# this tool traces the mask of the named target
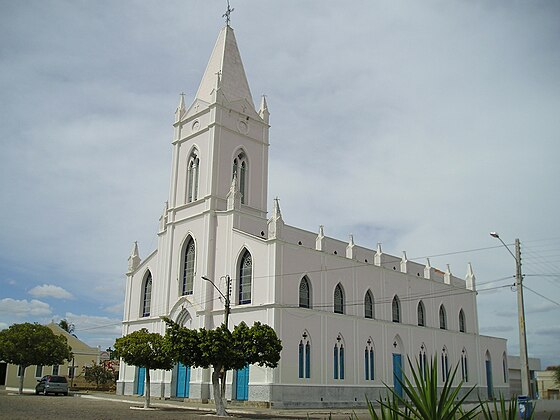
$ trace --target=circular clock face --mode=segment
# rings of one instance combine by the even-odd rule
[[[199,130],[200,126],[200,124],[198,120],[197,120],[192,123],[192,131],[195,132]]]
[[[248,124],[245,121],[241,120],[239,121],[238,122],[238,130],[243,134],[247,134],[249,130]]]

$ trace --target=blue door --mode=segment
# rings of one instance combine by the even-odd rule
[[[402,364],[402,358],[401,354],[393,354],[393,376],[394,390],[396,394],[402,397],[403,395],[403,391],[401,382],[403,381]]]
[[[236,400],[248,400],[248,394],[249,372],[249,367],[247,364],[243,369],[237,370],[235,378],[236,382]]]
[[[190,380],[190,366],[186,366],[181,363],[177,364],[177,373],[176,396],[178,397],[185,398],[189,398]]]
[[[139,367],[137,373],[136,394],[141,395],[145,394],[144,393],[145,378],[146,372],[145,368],[141,367]]]
[[[494,399],[493,386],[492,369],[491,362],[490,360],[486,360],[485,364],[486,368],[486,377],[487,381],[488,399],[491,399],[490,400]]]

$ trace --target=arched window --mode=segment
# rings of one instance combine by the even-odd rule
[[[142,304],[142,317],[146,317],[150,315],[151,298],[152,282],[152,276],[149,270],[144,281]]]
[[[466,383],[468,382],[468,369],[467,356],[466,349],[463,348],[461,355],[461,369],[462,381]]]
[[[339,379],[343,380],[345,376],[345,367],[344,350],[344,346],[341,340],[341,336],[339,335],[333,349],[333,359],[334,379]]]
[[[400,301],[397,295],[393,298],[392,305],[392,321],[398,323],[402,322],[401,321],[400,306]]]
[[[365,370],[365,380],[374,380],[375,376],[374,352],[374,351],[372,338],[369,338],[366,343],[364,354]]]
[[[243,255],[240,261],[239,270],[239,304],[247,304],[251,303],[251,296],[252,274],[252,258],[250,253],[246,250]]]
[[[443,303],[440,307],[439,312],[439,319],[440,329],[447,329],[447,324],[446,313]]]
[[[507,357],[505,351],[503,354],[502,360],[503,378],[504,383],[507,383],[508,381],[508,372]]]
[[[308,379],[310,378],[310,341],[307,332],[303,332],[299,345],[299,378],[303,378]]]
[[[183,267],[182,295],[189,295],[193,293],[194,276],[195,268],[195,245],[194,240],[190,238],[184,250]]]
[[[232,178],[237,175],[237,180],[238,182],[242,205],[247,203],[246,194],[247,188],[247,177],[248,165],[245,153],[241,152],[234,158],[233,165]]]
[[[364,314],[365,318],[368,318],[373,319],[374,317],[374,299],[372,294],[370,290],[369,289],[366,293],[364,301]]]
[[[466,331],[466,325],[464,311],[461,309],[459,313],[459,331],[465,333]]]
[[[424,305],[422,301],[421,300],[418,304],[417,312],[418,316],[418,322],[417,320],[418,326],[425,326],[425,309]]]
[[[188,164],[187,175],[187,203],[188,203],[198,200],[198,190],[199,168],[199,159],[197,150],[195,149],[191,154],[189,158]]]
[[[344,293],[341,285],[339,282],[336,287],[334,293],[334,313],[344,314]]]
[[[427,376],[427,368],[428,370],[427,363],[426,348],[423,342],[420,347],[419,358],[419,362],[420,374],[424,380]]]
[[[308,278],[305,276],[301,279],[299,289],[299,307],[307,308],[311,308],[310,290],[310,286]]]
[[[447,349],[444,347],[442,350],[441,358],[441,362],[442,380],[445,383],[449,376],[449,367]]]

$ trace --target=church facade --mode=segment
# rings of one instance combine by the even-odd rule
[[[265,402],[277,406],[357,406],[384,394],[384,382],[401,392],[397,379],[409,371],[407,357],[426,365],[436,354],[441,385],[457,364],[456,384],[463,380],[468,388],[476,385],[481,396],[508,395],[506,340],[479,335],[475,277],[469,264],[465,280],[427,264],[422,264],[384,253],[379,243],[374,250],[355,245],[352,237],[343,241],[326,236],[322,225],[314,233],[284,224],[278,200],[273,200],[270,215],[267,209],[269,130],[269,113],[265,96],[255,108],[232,27],[226,25],[220,33],[194,100],[187,109],[182,95],[175,114],[170,194],[160,219],[157,248],[141,261],[136,243],[129,259],[122,335],[144,328],[164,335],[166,326],[160,317],[166,316],[190,328],[215,328],[224,320],[224,296],[230,279],[231,304],[230,327],[244,321],[249,325],[258,320],[273,327],[284,345],[279,366],[275,369],[253,366],[228,374],[227,399]],[[151,372],[151,391],[154,396],[211,400],[211,371],[178,365],[172,370]],[[121,362],[117,394],[143,394],[145,371]]]

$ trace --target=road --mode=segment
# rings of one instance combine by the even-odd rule
[[[176,401],[153,399],[155,410],[131,409],[131,407],[141,407],[143,400],[137,397],[125,397],[112,394],[97,393],[89,394],[77,394],[66,397],[62,396],[48,396],[29,394],[18,395],[4,390],[0,390],[0,419],[16,420],[23,419],[50,419],[107,420],[154,419],[185,419],[183,420],[217,418],[213,413],[213,405],[190,403]],[[233,418],[273,420],[317,419],[348,420],[354,410],[333,410],[331,414],[328,410],[284,410],[237,406],[230,406],[229,410]],[[537,407],[536,420],[552,419],[556,420],[560,419],[560,401],[537,401]],[[360,420],[365,420],[370,418],[366,410],[360,409],[354,412]]]

